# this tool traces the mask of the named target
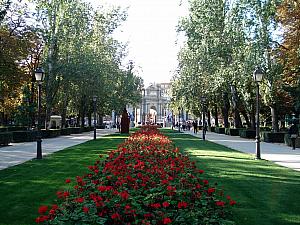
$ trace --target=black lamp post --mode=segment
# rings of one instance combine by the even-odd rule
[[[178,132],[180,132],[180,116],[181,118],[180,112],[181,108],[179,106],[178,108]]]
[[[37,137],[37,159],[42,159],[42,144],[41,127],[41,92],[41,88],[42,82],[44,78],[44,72],[43,68],[39,67],[35,70],[35,76],[36,80],[38,83],[38,123],[37,127],[38,132]]]
[[[262,80],[263,76],[263,72],[258,66],[253,73],[253,78],[256,83],[256,159],[261,159],[260,144],[260,136],[259,132],[260,128],[259,125],[260,127],[259,111],[260,113],[259,96],[259,84]]]
[[[203,124],[202,128],[202,132],[203,130],[202,135],[202,139],[205,140],[205,106],[206,98],[205,96],[201,96],[202,107],[203,111],[203,116],[202,121],[203,119],[202,126]]]
[[[94,125],[93,123],[94,127],[94,140],[96,140],[96,106],[97,96],[94,95],[93,98],[93,103],[94,117]]]

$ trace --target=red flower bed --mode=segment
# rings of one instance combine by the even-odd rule
[[[175,148],[170,140],[151,127],[145,127],[138,132],[129,137],[127,141],[120,145],[117,150],[112,151],[104,162],[97,161],[93,166],[89,166],[89,173],[81,177],[76,177],[75,182],[67,178],[66,182],[75,186],[71,191],[61,191],[57,192],[59,204],[51,207],[41,206],[39,210],[40,216],[36,219],[36,223],[53,224],[176,224],[228,224],[228,208],[236,202],[229,197],[224,198],[223,191],[210,186],[208,181],[203,178],[203,170],[198,170],[188,157],[183,155]]]

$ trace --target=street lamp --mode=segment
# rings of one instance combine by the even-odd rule
[[[181,118],[180,112],[181,108],[179,106],[178,108],[178,132],[180,132],[180,116]]]
[[[205,106],[206,98],[205,96],[201,96],[201,99],[203,111],[203,117],[202,121],[203,119],[202,126],[203,124],[202,128],[202,132],[203,130],[202,135],[202,139],[205,140]]]
[[[94,95],[93,98],[93,103],[94,117],[94,125],[93,123],[94,127],[94,140],[96,140],[96,106],[97,96]]]
[[[38,122],[37,129],[38,127],[37,142],[37,159],[42,159],[42,144],[41,127],[41,92],[41,88],[42,82],[44,78],[44,72],[43,68],[39,67],[35,70],[35,76],[36,80],[38,83]]]
[[[259,116],[260,109],[259,100],[259,84],[262,80],[264,72],[261,70],[258,66],[253,73],[253,78],[256,83],[256,159],[261,159],[260,144],[260,136],[259,132],[260,126],[259,128],[260,123]]]

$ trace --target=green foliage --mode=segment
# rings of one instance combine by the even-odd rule
[[[279,106],[286,98],[283,89],[282,78],[283,66],[277,57],[281,54],[278,50],[278,39],[274,33],[278,26],[277,20],[275,20],[276,8],[280,2],[271,0],[263,1],[250,1],[240,0],[236,1],[204,0],[190,0],[189,16],[180,21],[178,31],[184,33],[186,37],[186,43],[179,53],[178,59],[179,61],[178,73],[174,76],[173,91],[173,105],[184,105],[186,109],[198,116],[201,109],[199,98],[204,95],[208,98],[209,108],[212,109],[216,107],[223,108],[223,112],[227,111],[230,112],[228,102],[232,105],[233,110],[232,114],[242,112],[249,117],[253,119],[255,98],[255,85],[252,78],[253,72],[256,66],[262,67],[265,72],[260,94],[266,107],[262,107],[262,113],[266,115],[270,115],[270,106],[277,112]],[[231,86],[235,87],[235,93],[231,90]],[[278,118],[272,114],[274,121]]]

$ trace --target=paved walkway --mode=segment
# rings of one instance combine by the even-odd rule
[[[4,147],[0,147],[0,170],[8,167],[20,164],[31,159],[36,158],[36,142],[26,142],[24,143],[13,143],[9,146]],[[80,134],[74,134],[66,136],[61,136],[56,138],[42,139],[42,151],[44,156],[71,146],[73,146],[93,139],[93,131],[91,132],[87,132]],[[111,134],[116,132],[118,130],[110,129],[97,129],[97,138],[106,135]]]
[[[296,150],[292,150],[292,148],[282,143],[271,143],[261,142],[261,158],[267,160],[271,161],[282,166],[290,168],[295,170],[300,171],[300,148],[296,148]],[[217,143],[236,150],[247,153],[255,155],[256,149],[255,140],[253,139],[240,138],[239,136],[231,136],[223,134],[219,134],[212,132],[207,132],[206,139],[212,142]],[[202,130],[195,136],[202,138]],[[184,131],[187,133],[194,135],[192,131]]]

